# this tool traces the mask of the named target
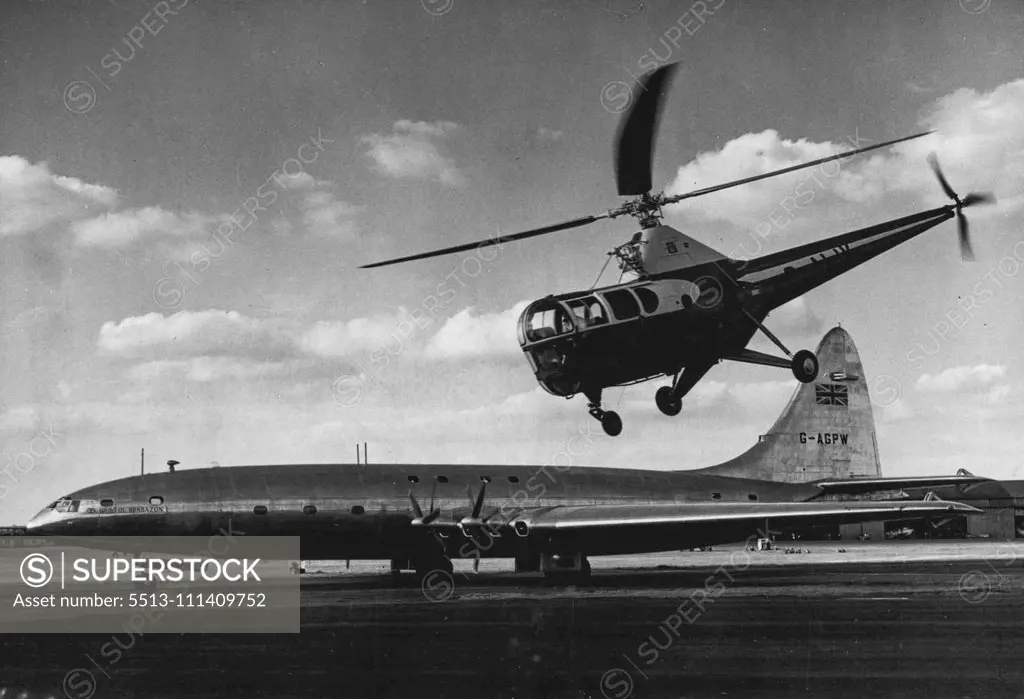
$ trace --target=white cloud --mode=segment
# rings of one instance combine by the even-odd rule
[[[174,238],[189,238],[205,234],[211,235],[216,224],[229,219],[225,216],[211,216],[197,213],[177,214],[158,207],[147,207],[139,209],[128,209],[73,223],[71,229],[79,245],[89,247],[121,247],[148,236],[164,236]]]
[[[40,418],[38,410],[31,406],[23,406],[10,409],[0,414],[0,430],[19,431],[33,430],[39,422]]]
[[[284,190],[299,190],[330,186],[332,182],[325,180],[318,180],[308,173],[301,171],[293,175],[285,173],[274,179]]]
[[[183,311],[167,316],[156,313],[126,318],[118,323],[108,321],[101,327],[97,346],[111,354],[128,357],[145,356],[194,356],[220,354],[270,356],[289,352],[294,346],[291,337],[275,323],[246,317],[236,312],[212,309],[201,311]]]
[[[357,215],[361,208],[337,199],[332,193],[320,191],[306,193],[303,202],[303,222],[310,231],[317,234],[341,238],[355,238],[357,231],[356,225],[353,219]]]
[[[960,366],[947,369],[937,375],[924,374],[916,381],[916,387],[922,390],[942,392],[960,391],[965,388],[972,388],[993,382],[995,379],[1004,377],[1006,373],[1006,366],[981,364],[976,366]]]
[[[50,171],[46,162],[41,162],[34,165],[24,158],[14,155],[0,157],[0,236],[25,234],[56,222],[69,221],[93,214],[99,208],[110,208],[117,204],[117,192],[105,186],[88,184],[77,178],[54,175]]]
[[[456,123],[444,121],[430,123],[401,120],[395,123],[392,135],[370,134],[363,137],[362,141],[370,146],[368,153],[382,172],[396,178],[433,179],[451,186],[463,186],[465,178],[451,159],[443,154],[437,142],[444,139],[459,127]]]
[[[148,385],[157,379],[177,375],[184,380],[201,383],[207,383],[224,379],[238,379],[245,380],[284,375],[288,373],[290,367],[284,362],[264,362],[229,356],[207,356],[203,355],[190,360],[160,360],[147,362],[131,367],[126,373],[126,378]]]
[[[413,342],[418,334],[432,323],[432,319],[421,317],[418,323],[403,306],[394,313],[355,319],[347,321],[319,321],[299,336],[299,346],[306,352],[323,357],[342,357],[357,353],[365,353],[384,348],[390,354],[398,354],[409,350],[416,351]]]
[[[556,130],[541,126],[538,128],[537,135],[538,139],[542,141],[556,141],[561,140],[564,134],[561,130]]]
[[[516,335],[516,325],[519,317],[529,302],[521,301],[508,310],[497,313],[474,315],[472,307],[464,309],[448,319],[431,339],[425,351],[426,356],[432,358],[459,358],[517,354],[520,350]]]
[[[773,310],[766,321],[771,330],[777,334],[820,334],[824,323],[822,318],[814,312],[804,297],[799,297]]]

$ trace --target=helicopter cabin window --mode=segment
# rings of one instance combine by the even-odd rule
[[[603,307],[596,297],[591,296],[583,298],[568,301],[567,304],[574,315],[576,319],[577,326],[583,329],[594,326],[605,324],[608,322],[607,315]]]
[[[527,322],[526,335],[528,341],[534,342],[569,333],[574,329],[571,319],[565,309],[561,305],[538,309],[531,314]]]
[[[622,289],[605,293],[604,296],[608,302],[615,317],[620,320],[625,320],[638,317],[640,313],[639,307],[635,297],[628,290]]]
[[[653,291],[645,287],[638,287],[633,290],[639,299],[643,307],[645,313],[651,314],[657,311],[659,303],[659,296]]]

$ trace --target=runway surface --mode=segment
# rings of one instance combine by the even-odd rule
[[[439,576],[424,589],[410,578],[390,589],[388,576],[372,572],[304,576],[301,635],[119,635],[119,658],[100,653],[111,635],[0,636],[0,685],[10,697],[183,697],[612,697],[819,697],[860,699],[882,697],[1024,698],[1024,548],[995,542],[927,545],[811,544],[812,554],[747,553],[735,547],[713,552],[598,561],[593,584],[584,588],[551,587],[537,576],[514,576],[502,570],[456,573],[452,582]],[[949,561],[925,560],[939,554],[939,546]]]

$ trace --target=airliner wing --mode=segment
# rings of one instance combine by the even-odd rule
[[[632,528],[663,527],[684,527],[690,525],[751,524],[751,531],[769,521],[772,527],[805,526],[837,522],[847,523],[880,520],[916,519],[927,515],[980,513],[978,509],[962,503],[934,499],[902,501],[841,501],[833,502],[701,503],[562,506],[536,511],[527,511],[514,518],[513,524],[521,531],[524,525],[530,531],[612,531]]]

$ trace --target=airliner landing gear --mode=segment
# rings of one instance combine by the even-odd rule
[[[588,401],[588,410],[589,414],[600,422],[603,429],[609,436],[618,436],[622,430],[622,421],[618,414],[613,411],[606,411],[601,408],[601,388],[594,391],[585,391]]]
[[[580,585],[588,583],[591,575],[591,567],[585,555],[578,553],[568,554],[545,554],[541,556],[540,566],[546,580],[552,584],[561,585]]]

